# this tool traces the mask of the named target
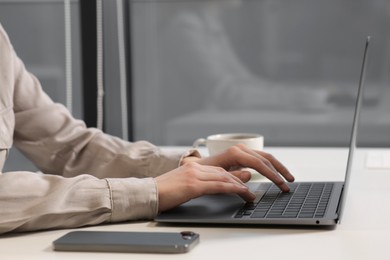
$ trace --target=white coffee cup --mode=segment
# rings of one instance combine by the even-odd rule
[[[199,138],[193,143],[193,147],[196,148],[203,145],[206,146],[209,153],[209,155],[214,155],[220,153],[224,151],[230,147],[239,144],[243,144],[252,149],[257,150],[262,150],[264,146],[264,138],[262,135],[253,133],[224,133],[220,134],[211,135],[205,138]]]

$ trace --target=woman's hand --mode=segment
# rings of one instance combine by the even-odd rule
[[[289,188],[285,182],[285,180],[292,182],[294,181],[294,177],[285,166],[272,155],[263,151],[253,150],[241,144],[231,147],[220,154],[204,158],[188,157],[183,160],[183,165],[188,161],[194,161],[200,164],[205,165],[218,166],[224,168],[225,170],[241,168],[250,168],[255,170],[276,184],[283,192],[288,192]],[[235,174],[240,173],[236,171]]]
[[[283,192],[288,192],[289,188],[285,182],[284,179],[290,182],[294,181],[294,178],[288,170],[275,158],[271,155],[265,152],[252,150],[243,145],[237,145],[228,149],[224,152],[220,154],[204,158],[190,157],[183,159],[182,166],[163,175],[156,177],[159,200],[159,212],[164,211],[177,206],[201,195],[223,193],[233,193],[237,194],[247,201],[255,200],[255,196],[244,183],[250,180],[251,173],[241,168],[251,168],[257,171],[275,183]]]
[[[251,174],[246,171],[239,171],[239,173],[232,174],[220,167],[213,166],[201,165],[195,162],[189,162],[178,168],[160,176],[156,177],[156,181],[158,189],[159,203],[159,212],[167,210],[188,201],[193,198],[208,194],[227,193],[236,193],[246,200],[251,201],[255,199],[255,195],[249,191],[248,187],[243,182],[247,181],[251,178]],[[239,178],[235,176],[241,176]]]

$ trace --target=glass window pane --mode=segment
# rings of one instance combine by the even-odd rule
[[[66,80],[65,45],[64,0],[54,0],[40,1],[28,0],[22,1],[8,0],[4,0],[0,2],[0,22],[7,32],[14,47],[18,55],[26,65],[27,69],[31,72],[39,79],[44,90],[54,101],[66,105],[66,88],[67,84]],[[81,93],[80,40],[79,4],[77,0],[72,0],[70,5],[71,9],[72,69],[73,96],[72,101],[72,111],[74,116],[78,118],[82,118]],[[36,168],[15,149],[12,150],[4,168],[6,172],[14,169],[21,170],[35,170]]]
[[[299,0],[288,1],[278,0],[160,0],[137,1],[131,2],[131,15],[135,132],[135,139],[146,139],[160,145],[190,145],[196,138],[223,132],[254,132],[264,134],[266,145],[344,146],[348,143],[365,39],[368,34],[373,37],[361,131],[359,138],[361,144],[372,146],[382,146],[390,143],[388,136],[390,120],[387,115],[389,95],[389,33],[387,28],[390,20],[390,2],[379,0],[349,0],[345,1]]]

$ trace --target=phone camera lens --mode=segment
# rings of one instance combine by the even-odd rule
[[[184,231],[182,232],[181,233],[182,237],[184,240],[188,240],[192,239],[195,235],[195,233],[191,231]]]

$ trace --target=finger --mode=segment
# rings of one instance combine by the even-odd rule
[[[274,166],[267,158],[263,156],[264,152],[259,151],[255,150],[257,151],[251,149],[246,146],[243,146],[241,147],[243,151],[259,159],[260,160],[262,160],[264,164],[265,164],[272,170],[276,173],[279,171],[274,167]]]
[[[252,176],[251,172],[250,172],[246,170],[236,170],[234,171],[229,171],[232,175],[237,177],[238,178],[243,182],[245,183],[249,181],[252,177]]]
[[[249,201],[253,201],[256,197],[256,195],[251,192],[248,187],[244,185],[240,185],[236,183],[214,182],[216,181],[207,181],[203,183],[202,184],[202,185],[205,190],[204,189],[204,194],[212,194],[227,193],[236,194],[240,196],[240,197],[249,202]]]
[[[276,185],[284,192],[289,192],[290,189],[283,179],[276,170],[267,159],[250,149],[245,147],[242,147],[241,153],[243,153],[242,155],[237,157],[239,161],[240,165],[244,165],[250,167],[254,169],[270,180]]]
[[[264,151],[258,151],[262,156],[266,158],[274,165],[276,169],[287,181],[292,182],[296,179],[294,177],[287,168],[278,160],[271,154],[263,152]]]
[[[292,182],[295,180],[294,176],[292,175],[286,167],[271,154],[267,153],[263,151],[255,151],[250,149],[246,147],[243,147],[244,150],[249,153],[257,157],[263,161],[266,165],[276,172],[280,173],[287,181]]]
[[[248,190],[248,192],[242,193],[237,194],[243,199],[248,202],[252,202],[256,199],[256,195]]]
[[[253,201],[256,197],[248,188],[243,182],[243,180],[238,176],[241,176],[244,180],[248,179],[249,180],[251,176],[250,172],[246,171],[234,171],[232,175],[232,173],[227,171],[220,167],[210,166],[201,166],[199,170],[200,174],[198,179],[201,180],[199,184],[202,188],[202,194],[228,193],[236,193],[242,198],[247,201]]]
[[[199,179],[203,181],[212,181],[231,182],[235,182],[241,185],[245,185],[244,184],[243,180],[238,176],[240,175],[236,173],[236,175],[232,174],[232,173],[227,171],[220,167],[210,166],[201,166]],[[244,180],[248,177],[243,176]]]

